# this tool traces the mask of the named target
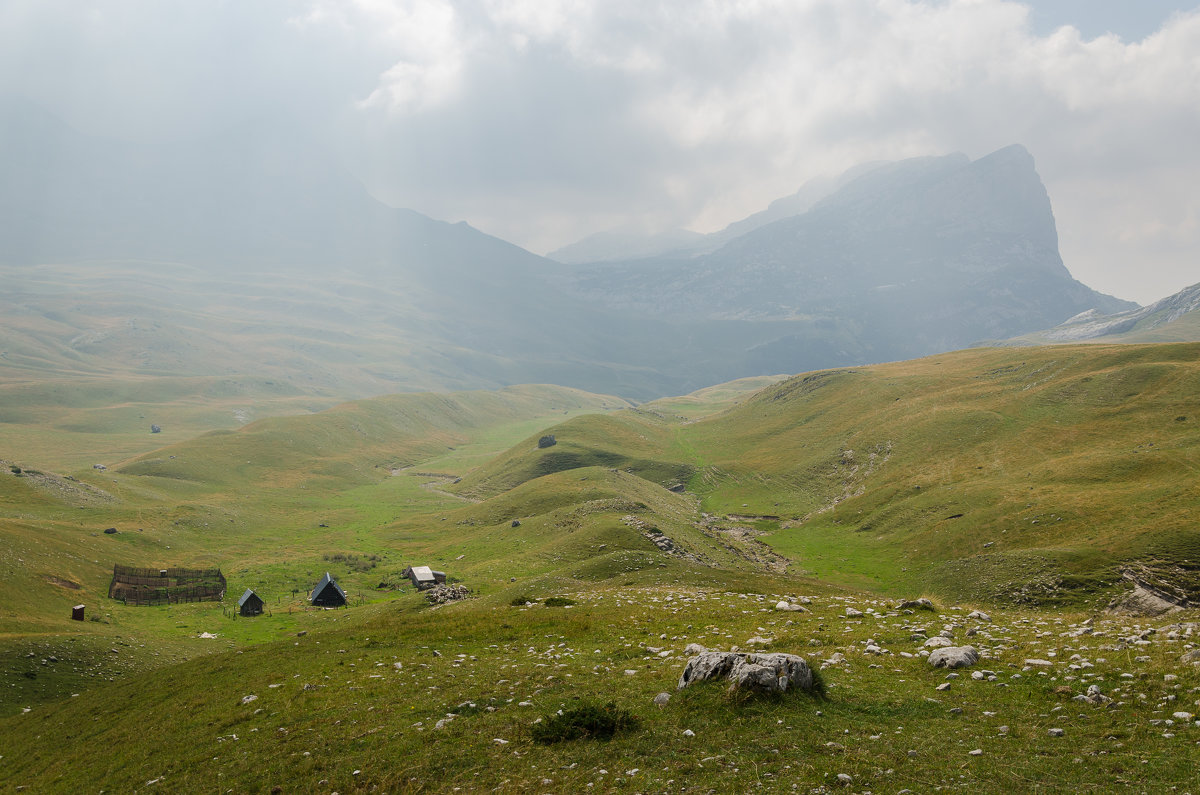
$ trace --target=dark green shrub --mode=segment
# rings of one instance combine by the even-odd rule
[[[530,603],[534,604],[538,603],[538,599],[528,596],[521,595],[513,598],[510,603],[511,606],[518,607],[523,607]]]
[[[555,715],[544,716],[543,722],[532,725],[531,738],[536,742],[545,744],[578,739],[595,739],[610,740],[616,733],[637,730],[639,723],[638,718],[628,711],[618,707],[613,701],[603,705],[583,704]]]
[[[563,607],[573,605],[576,603],[572,600],[564,597],[550,597],[545,600],[544,605],[550,607]]]

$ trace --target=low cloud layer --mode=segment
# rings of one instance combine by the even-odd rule
[[[872,160],[962,151],[974,158],[1011,143],[1022,143],[1034,154],[1055,206],[1065,262],[1076,276],[1097,289],[1146,303],[1196,281],[1200,237],[1200,87],[1200,10],[1147,4],[1143,39],[1048,25],[1050,5],[993,0],[749,0],[737,2],[590,0],[379,0],[182,4],[132,0],[54,2],[15,0],[0,10],[0,89],[28,96],[85,131],[123,137],[208,135],[250,119],[274,119],[320,131],[381,199],[450,220],[466,219],[479,228],[540,252],[611,227],[718,229],[817,177]]]

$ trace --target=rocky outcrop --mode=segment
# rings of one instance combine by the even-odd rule
[[[682,689],[698,682],[716,680],[729,681],[730,692],[742,692],[750,694],[775,694],[797,689],[808,692],[813,690],[813,674],[805,660],[797,655],[782,653],[758,653],[744,654],[733,652],[705,651],[689,659],[678,682],[678,688]]]
[[[439,605],[448,603],[465,599],[470,595],[469,589],[465,586],[460,584],[450,585],[440,583],[424,592],[425,599],[434,605]]]

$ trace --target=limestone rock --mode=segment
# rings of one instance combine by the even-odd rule
[[[1124,615],[1145,616],[1156,616],[1182,609],[1181,605],[1167,599],[1164,595],[1151,590],[1140,583],[1136,583],[1133,591],[1110,602],[1106,609],[1111,612]]]
[[[952,647],[954,642],[950,639],[939,635],[939,636],[930,637],[924,642],[923,646],[929,648]]]
[[[799,656],[785,653],[758,653],[742,654],[731,652],[713,652],[709,651],[695,656],[688,660],[679,680],[678,688],[682,689],[696,682],[711,680],[729,680],[731,690],[741,690],[753,693],[779,693],[796,688],[808,691],[812,690],[813,684],[812,673],[806,661]]]
[[[929,664],[938,668],[948,668],[952,669],[974,665],[980,658],[978,650],[972,646],[964,646],[958,647],[948,646],[937,649],[930,653],[928,660]]]

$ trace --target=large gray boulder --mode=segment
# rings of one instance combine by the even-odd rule
[[[730,681],[730,691],[743,691],[751,693],[782,693],[792,689],[811,691],[813,687],[812,671],[804,659],[796,655],[784,653],[743,653],[706,651],[689,659],[681,675],[678,685],[679,690],[700,681],[719,680]]]
[[[973,665],[979,661],[980,657],[978,650],[971,646],[949,646],[936,649],[929,654],[928,661],[933,667],[954,669]]]

